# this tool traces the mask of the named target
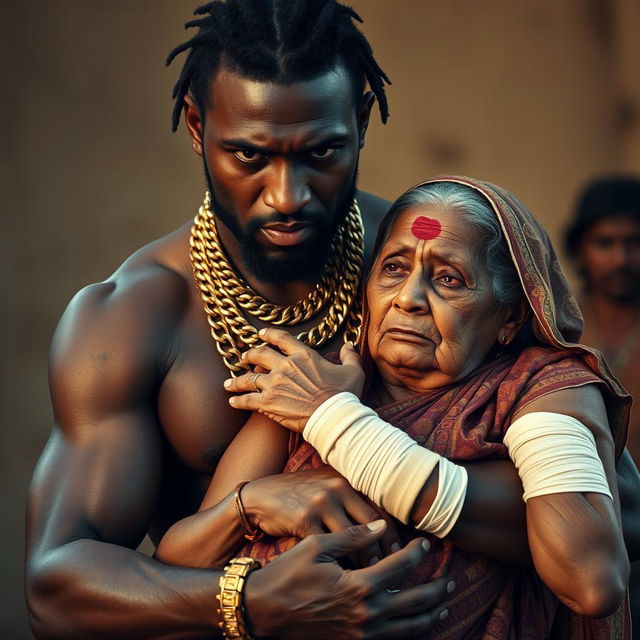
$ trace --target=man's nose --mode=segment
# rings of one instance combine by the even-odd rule
[[[295,162],[283,158],[273,160],[266,175],[266,183],[263,190],[263,201],[266,206],[284,215],[292,215],[311,201],[311,194],[307,179],[307,175],[304,167],[296,166]]]
[[[618,268],[626,266],[630,261],[631,255],[627,247],[623,241],[619,241],[614,243],[610,258],[612,265]]]

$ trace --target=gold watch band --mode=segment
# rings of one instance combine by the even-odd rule
[[[245,616],[245,610],[243,604],[243,590],[246,583],[246,577],[252,571],[261,567],[261,563],[253,558],[245,557],[237,557],[230,560],[225,567],[224,572],[219,581],[220,593],[216,596],[219,602],[219,611],[221,618],[219,625],[226,640],[252,640]]]

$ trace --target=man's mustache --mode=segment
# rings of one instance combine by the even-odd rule
[[[298,223],[310,225],[327,226],[329,222],[326,218],[325,214],[318,212],[299,210],[296,213],[284,215],[276,211],[258,214],[251,218],[247,224],[247,234],[253,234],[266,224],[281,223]]]

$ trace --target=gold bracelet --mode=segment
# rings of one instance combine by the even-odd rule
[[[259,561],[248,557],[237,557],[230,560],[219,580],[220,594],[216,596],[219,602],[218,612],[221,618],[219,625],[226,640],[252,640],[246,619],[246,614],[243,604],[243,590],[246,583],[246,578],[250,572],[263,566]]]

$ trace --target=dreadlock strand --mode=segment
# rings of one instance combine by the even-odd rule
[[[207,13],[212,13],[214,10],[216,5],[220,4],[217,0],[213,1],[205,4],[198,7],[193,11],[193,15],[203,15]]]
[[[303,27],[304,22],[309,20],[309,15],[311,8],[308,2],[298,0],[291,3],[291,6],[285,10],[285,7],[281,7],[279,20],[282,24],[281,31],[284,42],[291,43],[292,48],[297,48],[303,43],[307,35]]]
[[[258,0],[258,2],[252,2],[249,0],[240,0],[234,7],[242,24],[246,26],[246,32],[255,36],[264,45],[268,48],[273,51],[277,48],[277,31],[269,5],[270,3],[265,0]]]

